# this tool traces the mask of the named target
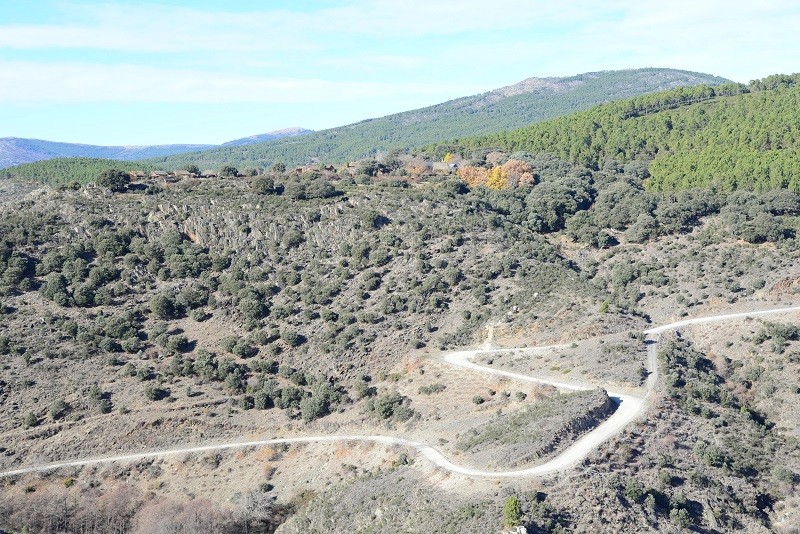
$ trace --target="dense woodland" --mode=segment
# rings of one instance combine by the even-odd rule
[[[701,86],[658,93],[596,107],[590,110],[514,131],[462,140],[428,148],[435,156],[454,151],[471,157],[491,148],[507,151],[543,152],[597,170],[609,159],[623,163],[639,160],[649,162],[647,188],[655,191],[674,190],[712,186],[724,191],[747,189],[762,191],[777,188],[800,190],[800,179],[797,172],[797,151],[800,140],[800,88],[797,83],[800,75],[769,77],[748,86],[731,84],[715,87]]]
[[[0,171],[0,175],[8,179],[28,180],[42,183],[53,186],[62,185],[79,185],[96,181],[101,173],[108,169],[115,169],[127,171],[148,171],[152,168],[139,162],[130,162],[93,158],[56,158],[22,165]]]

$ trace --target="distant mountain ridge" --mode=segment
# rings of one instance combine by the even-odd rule
[[[312,131],[304,128],[292,127],[230,141],[220,145],[206,144],[177,144],[134,146],[107,146],[49,141],[45,140],[12,137],[0,138],[0,169],[26,163],[64,157],[81,157],[98,158],[128,161],[168,156],[188,152],[194,152],[221,146],[242,146],[277,139],[282,137],[303,135]]]
[[[745,84],[731,83],[713,87],[705,86],[683,87],[596,106],[590,109],[514,130],[450,140],[424,147],[423,151],[436,161],[448,153],[468,156],[495,151],[545,155],[598,171],[608,162],[638,170],[648,190],[658,192],[713,187],[715,191],[728,193],[739,190],[764,191],[787,189],[800,194],[800,72],[791,75],[777,74]],[[799,204],[776,209],[776,213],[799,213]],[[768,227],[764,235],[777,235]]]
[[[297,127],[293,127],[274,131],[268,133],[249,136],[224,143],[218,146],[241,146],[259,143],[286,137],[295,137],[300,135],[304,135],[309,133],[313,133],[313,130]]]
[[[439,104],[290,138],[278,139],[241,148],[223,147],[175,156],[150,159],[147,163],[164,168],[178,168],[191,162],[206,168],[215,168],[223,165],[267,167],[278,161],[291,165],[319,162],[340,163],[371,156],[392,149],[417,147],[443,140],[515,129],[611,101],[684,86],[717,85],[731,82],[724,78],[702,73],[662,68],[647,68],[613,71],[592,72],[567,77],[529,78],[518,83],[481,94],[459,98]]]
[[[132,160],[176,154],[182,152],[201,150],[214,147],[214,145],[195,144],[197,145],[185,144],[141,146],[105,146],[59,142],[35,139],[9,137],[0,139],[0,168],[5,168],[20,164],[63,157],[86,157],[125,160]]]

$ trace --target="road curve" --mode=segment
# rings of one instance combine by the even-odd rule
[[[761,316],[800,311],[800,306],[783,308],[775,308],[766,310],[725,314],[707,317],[703,317],[683,320],[645,330],[644,333],[648,335],[659,334],[669,330],[677,329],[685,326],[710,323],[723,321],[740,318]]]
[[[556,457],[542,464],[524,469],[509,471],[487,471],[461,466],[453,463],[431,446],[403,438],[377,435],[351,435],[301,436],[200,446],[41,464],[0,472],[0,477],[5,477],[72,467],[79,467],[116,462],[136,461],[149,458],[159,458],[187,454],[283,444],[344,442],[349,441],[370,442],[413,449],[433,464],[450,472],[472,477],[505,478],[542,476],[567,469],[588,456],[593,450],[618,433],[648,408],[657,376],[656,344],[660,333],[690,325],[709,323],[739,318],[800,311],[800,306],[757,311],[727,314],[683,320],[645,330],[648,340],[648,368],[650,375],[646,383],[646,394],[640,397],[609,391],[609,397],[619,406],[612,416],[576,441]],[[558,382],[483,366],[470,361],[475,355],[511,351],[556,348],[564,345],[518,349],[486,349],[454,352],[446,354],[443,359],[450,364],[484,373],[523,381],[547,384],[563,390],[579,391],[589,389],[589,386]]]

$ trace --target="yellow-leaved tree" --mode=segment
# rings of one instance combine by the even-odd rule
[[[508,174],[504,171],[502,167],[496,166],[489,171],[486,181],[486,187],[495,190],[500,190],[507,189],[509,185]]]

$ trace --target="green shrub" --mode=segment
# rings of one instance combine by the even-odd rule
[[[177,318],[179,310],[176,300],[172,295],[162,294],[157,294],[149,301],[150,310],[157,318],[167,320]]]
[[[523,516],[519,499],[515,496],[511,496],[506,499],[503,509],[504,524],[506,528],[513,528],[522,524],[522,518]]]
[[[239,170],[235,167],[230,165],[226,165],[220,170],[219,176],[224,177],[235,177],[239,176]]]
[[[39,420],[37,416],[32,412],[29,412],[25,418],[24,423],[25,428],[31,428],[36,426],[39,424]]]
[[[328,406],[324,399],[317,395],[309,397],[305,397],[301,400],[299,405],[302,419],[307,422],[312,421],[321,417],[322,417],[328,413]]]
[[[248,410],[253,409],[255,404],[252,396],[247,395],[243,395],[239,400],[238,404],[240,408],[244,410]]]
[[[128,185],[130,182],[130,177],[127,172],[115,169],[105,169],[97,178],[96,183],[98,186],[107,188],[113,192],[121,192],[126,190]]]
[[[285,343],[291,347],[296,347],[300,345],[305,342],[305,338],[295,330],[291,329],[286,329],[281,332],[281,338]]]
[[[414,412],[410,407],[410,399],[396,392],[380,396],[374,400],[370,400],[367,405],[367,409],[383,419],[392,419],[400,421],[404,421],[409,419],[413,416]]]
[[[273,400],[267,392],[263,390],[258,390],[254,395],[254,407],[259,410],[270,409],[273,405]]]
[[[54,420],[57,420],[62,418],[67,414],[70,409],[70,405],[62,399],[61,399],[54,402],[51,406],[49,410],[50,417]]]
[[[143,345],[137,336],[132,336],[122,341],[121,346],[122,350],[130,354],[136,353],[143,348]]]
[[[149,383],[145,388],[144,391],[146,398],[152,401],[156,401],[161,400],[170,396],[169,390],[163,388],[153,383]]]
[[[425,386],[421,386],[418,391],[421,394],[429,395],[443,392],[446,388],[445,384],[437,383],[431,385]]]

